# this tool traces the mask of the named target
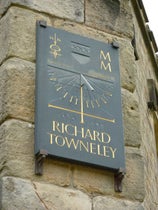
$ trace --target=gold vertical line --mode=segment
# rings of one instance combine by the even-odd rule
[[[81,101],[79,102],[81,102],[80,106],[81,110],[81,123],[84,123],[83,112],[83,86],[81,84],[80,91],[80,95]]]

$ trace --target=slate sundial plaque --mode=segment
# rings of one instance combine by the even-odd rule
[[[120,191],[118,182],[123,178],[125,167],[123,129],[122,116],[120,83],[119,60],[119,46],[115,43],[105,43],[85,37],[47,26],[45,22],[37,21],[36,68],[36,95],[35,128],[35,144],[36,166],[36,174],[42,174],[42,169],[43,157],[48,156],[90,165],[97,167],[101,167],[113,171],[116,178],[116,191]]]

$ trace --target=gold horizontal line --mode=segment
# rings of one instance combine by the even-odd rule
[[[81,114],[81,112],[79,111],[73,110],[66,108],[57,106],[50,104],[48,104],[48,107],[52,108],[56,108],[57,109],[66,111],[78,114],[82,115]],[[101,117],[86,113],[83,113],[84,116],[86,116],[98,119],[109,122],[114,123],[115,123],[115,119],[110,119]]]

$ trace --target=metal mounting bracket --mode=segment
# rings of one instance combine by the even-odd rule
[[[37,25],[38,23],[41,27],[46,28],[47,26],[47,22],[43,20],[39,20],[38,22],[37,20]]]
[[[114,174],[114,186],[115,192],[122,192],[122,181],[125,175],[125,170],[121,168]]]
[[[113,41],[112,44],[113,47],[117,49],[118,47],[119,49],[119,43],[115,41]]]
[[[47,151],[43,150],[41,150],[36,154],[35,161],[35,174],[38,175],[42,175],[43,173],[43,164],[44,160],[48,154]]]

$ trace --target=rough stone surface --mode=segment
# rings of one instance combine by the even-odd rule
[[[127,199],[143,201],[145,195],[144,184],[144,162],[139,149],[133,149],[129,147],[130,148],[126,148],[126,173],[125,177],[123,181],[123,191],[119,196]],[[86,191],[90,193],[98,193],[108,195],[115,194],[114,189],[114,181],[113,174],[109,173],[105,170],[98,170],[86,167],[83,168],[77,167],[74,169],[73,178],[73,185],[79,189]]]
[[[36,210],[45,210],[45,208],[34,188],[30,181],[25,180],[17,178],[11,177],[5,177],[1,179],[0,186],[0,190],[2,194],[0,202],[0,209],[3,210]]]
[[[123,1],[115,0],[106,0],[108,1],[100,0],[88,0],[87,2],[86,0],[85,22],[87,25],[91,27],[100,29],[102,31],[106,31],[114,34],[119,33],[117,34],[122,34],[133,37],[132,36],[133,32],[133,25],[131,20],[132,18],[131,6],[129,1],[127,0]]]
[[[44,4],[42,0],[33,0],[35,1],[29,0],[0,0],[0,6],[1,4],[0,11],[0,15],[2,15],[11,4],[17,4],[15,5],[26,7],[30,9],[36,10],[39,12],[43,12],[48,14],[52,16],[57,16],[61,18],[65,18],[77,21],[78,22],[83,22],[84,20],[84,0],[64,0],[66,1],[60,0],[45,0]]]
[[[35,176],[34,166],[35,162],[34,157],[34,126],[30,123],[12,119],[4,122],[0,127],[0,150],[2,151],[0,154],[0,159],[2,160],[0,163],[1,176],[7,175],[31,179],[44,181],[48,183],[54,183],[62,186],[66,186],[70,184],[70,176],[71,176],[69,164],[65,164],[61,162],[57,162],[49,160],[49,159],[45,161],[44,166],[44,171],[43,176]]]
[[[88,195],[85,194],[80,191],[71,189],[69,188],[61,188],[56,186],[34,182],[34,185],[38,193],[40,198],[45,202],[48,209],[65,210],[91,210],[91,200]]]
[[[1,76],[0,85],[1,89],[0,100],[0,121],[2,121],[6,118],[16,118],[32,122],[34,121],[34,109],[35,93],[34,95],[35,89],[35,64],[30,62],[26,61],[16,58],[14,58],[7,60],[0,68],[0,78]]]
[[[145,175],[144,164],[144,160],[141,154],[141,150],[139,149],[134,148],[130,147],[126,147],[126,173],[125,177],[123,181],[123,192],[119,195],[122,197],[132,200],[137,200],[141,202],[144,200],[145,194],[145,188],[144,184],[145,182],[145,178],[144,173]]]
[[[85,194],[77,190],[70,189],[58,187],[58,186],[39,183],[26,180],[18,178],[10,177],[3,177],[1,180],[1,188],[2,195],[0,203],[1,210],[43,210],[47,209],[54,210],[91,210],[91,199]]]
[[[138,71],[136,63],[133,61],[135,60],[134,55],[134,51],[132,45],[131,47],[131,42],[124,39],[120,39],[119,41],[120,47],[120,63],[121,81],[121,85],[123,88],[128,90],[133,93],[134,92],[136,88],[137,78],[138,77],[137,72]]]
[[[1,151],[3,151],[0,155],[3,160],[1,167],[3,169],[2,174],[13,174],[16,176],[20,175],[25,174],[25,176],[33,175],[33,162],[34,156],[33,158],[34,151],[33,144],[34,146],[33,139],[33,128],[32,124],[29,123],[16,120],[8,120],[3,123],[0,127],[0,135],[1,133],[0,140],[0,147]]]
[[[145,210],[142,204],[138,202],[134,202],[126,200],[116,199],[117,198],[106,197],[98,196],[93,199],[93,209],[96,210],[116,210],[114,209],[121,210]]]
[[[5,59],[8,57],[17,57],[22,58],[26,60],[33,61],[35,61],[35,51],[36,29],[36,21],[39,20],[43,20],[47,21],[48,24],[50,24],[50,19],[46,16],[27,10],[16,7],[11,7],[5,15],[1,18],[0,23],[0,27],[3,32],[4,33],[0,33],[0,46],[4,46],[1,48],[3,49],[0,53],[0,63]]]
[[[86,167],[76,167],[74,168],[73,177],[73,185],[79,189],[86,191],[90,193],[95,193],[110,194],[114,192],[114,184],[113,173],[110,173],[104,170],[102,170]]]
[[[140,147],[141,143],[141,139],[140,124],[139,106],[137,98],[136,96],[127,90],[123,89],[122,90],[122,95],[123,113],[124,129],[124,135],[125,143],[127,146]]]

